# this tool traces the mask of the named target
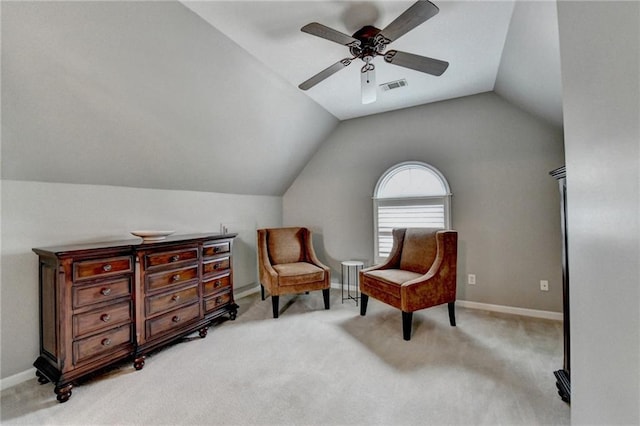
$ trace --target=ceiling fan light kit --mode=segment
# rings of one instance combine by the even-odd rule
[[[374,70],[375,69],[371,68],[371,70],[361,71],[361,81],[362,103],[367,104],[375,102],[377,93],[377,88]],[[373,67],[372,63],[367,65]]]
[[[448,66],[448,62],[410,53],[394,50],[384,51],[388,45],[416,27],[437,14],[439,10],[434,4],[427,0],[419,0],[410,7],[382,30],[368,24],[350,36],[336,30],[315,22],[305,25],[300,31],[313,35],[347,46],[352,56],[341,60],[323,70],[299,85],[301,90],[308,90],[340,70],[350,65],[353,60],[360,59],[365,63],[361,69],[361,87],[363,104],[375,102],[377,89],[375,82],[375,66],[372,62],[376,56],[383,56],[385,62],[436,76],[442,75]]]

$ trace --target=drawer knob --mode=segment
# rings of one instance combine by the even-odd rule
[[[221,247],[214,247],[214,253],[217,253],[221,251]]]
[[[100,317],[103,322],[109,322],[111,318],[109,314],[102,314],[104,315],[100,315],[102,316]]]
[[[172,296],[171,301],[176,302],[180,300],[180,295],[176,295],[178,294]]]
[[[180,255],[175,255],[170,258],[171,263],[172,262],[176,262],[180,259]]]
[[[215,271],[216,270],[218,269],[222,266],[221,265],[220,263],[215,263],[213,267]]]
[[[104,346],[110,346],[112,342],[109,338],[106,338],[102,340],[101,344]]]
[[[176,274],[172,276],[172,280],[175,281],[181,280],[180,279],[180,274]]]
[[[109,288],[102,288],[100,291],[101,294],[105,296],[108,296],[111,292],[112,290]]]
[[[110,264],[104,264],[102,268],[104,272],[108,272],[112,270],[112,265]]]
[[[221,286],[222,285],[222,281],[221,280],[217,280],[214,284],[214,288],[217,288]]]
[[[218,297],[215,299],[215,303],[217,304],[220,304],[222,300],[222,297]]]
[[[181,317],[179,316],[174,316],[172,319],[173,322],[176,323],[180,321],[181,321]]]

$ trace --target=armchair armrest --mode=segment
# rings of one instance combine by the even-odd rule
[[[306,228],[303,228],[304,241],[303,242],[305,250],[307,261],[324,270],[329,273],[329,267],[323,264],[318,258],[313,247],[312,240],[312,235],[310,230]]]
[[[267,230],[258,230],[258,236],[257,245],[259,265],[259,278],[262,283],[269,286],[277,280],[277,274],[275,270],[272,266],[269,258],[267,244]]]
[[[406,230],[405,228],[400,228],[396,229],[393,229],[392,233],[393,235],[393,244],[392,249],[389,255],[383,263],[366,268],[361,270],[361,273],[365,273],[371,271],[377,270],[392,269],[397,269],[400,262],[402,247],[404,242],[404,238]]]

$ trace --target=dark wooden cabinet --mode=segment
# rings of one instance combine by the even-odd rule
[[[570,362],[571,358],[570,351],[570,303],[569,280],[568,245],[567,220],[567,194],[566,171],[566,167],[562,167],[550,172],[551,175],[558,180],[560,196],[561,230],[562,235],[563,301],[563,327],[564,353],[563,368],[554,372],[556,379],[556,385],[559,395],[563,401],[570,403],[571,397]]]
[[[146,353],[194,331],[205,337],[209,326],[215,319],[227,314],[234,320],[238,311],[233,296],[232,246],[236,234],[199,234],[169,237],[165,240],[148,243],[133,240],[32,249],[39,257],[40,329],[40,355],[35,362],[36,374],[40,383],[54,382],[58,401],[65,402],[70,398],[74,381],[118,361],[133,359],[134,367],[139,370],[143,368]]]

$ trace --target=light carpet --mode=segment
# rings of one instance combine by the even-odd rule
[[[413,333],[411,341],[402,340],[401,312],[370,298],[367,316],[361,317],[353,301],[341,302],[340,291],[332,290],[331,310],[324,311],[321,292],[294,296],[281,296],[281,318],[271,319],[271,299],[263,301],[255,294],[239,300],[240,309],[236,321],[226,321],[210,329],[207,337],[201,340],[196,334],[150,355],[142,371],[135,371],[130,363],[124,363],[111,371],[87,381],[74,388],[72,398],[62,405],[56,402],[52,384],[39,385],[35,378],[2,392],[0,418],[3,424],[56,425],[224,425],[272,424],[277,425],[505,425],[570,424],[570,408],[557,396],[553,371],[562,367],[562,328],[560,322],[461,308],[457,308],[457,327],[450,327],[446,305],[416,312],[413,317]]]

